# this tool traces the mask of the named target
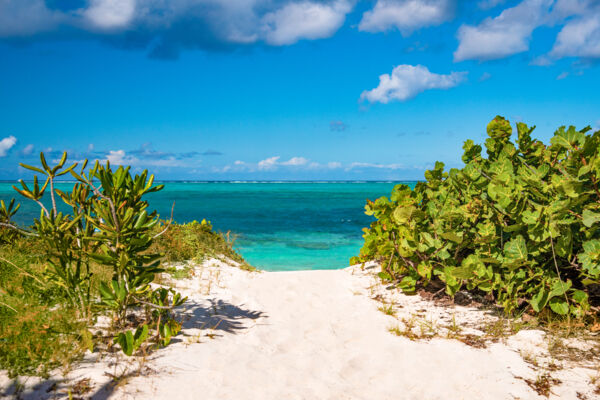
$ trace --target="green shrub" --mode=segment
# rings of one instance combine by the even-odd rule
[[[233,249],[233,241],[230,237],[229,233],[225,234],[213,231],[210,221],[202,220],[201,222],[195,221],[183,224],[173,224],[161,235],[157,237],[154,241],[150,251],[159,252],[164,255],[164,261],[171,262],[190,260],[201,260],[210,257],[220,258],[224,256],[241,264],[242,268],[249,269],[254,269],[245,262],[242,256]],[[163,232],[166,221],[155,227],[155,233]]]
[[[41,256],[38,252],[42,245],[35,239],[23,239],[17,241],[12,245],[0,245],[0,368],[7,370],[10,377],[33,374],[45,376],[53,368],[67,364],[81,356],[84,348],[82,333],[85,326],[77,317],[77,312],[71,307],[65,306],[65,299],[60,292],[46,286],[38,277],[42,272]]]
[[[418,183],[413,191],[405,185],[396,185],[389,200],[385,197],[367,202],[366,213],[377,218],[364,233],[365,242],[359,256],[350,261],[359,262],[376,259],[382,263],[381,278],[396,281],[405,292],[414,292],[417,285],[426,285],[435,280],[443,282],[449,295],[453,295],[462,288],[491,294],[508,314],[527,306],[535,312],[550,309],[556,314],[582,316],[589,311],[590,296],[600,284],[600,131],[588,135],[589,127],[579,131],[572,127],[558,129],[548,145],[530,137],[534,128],[518,122],[516,143],[511,142],[512,129],[510,123],[502,117],[496,117],[487,127],[488,138],[485,143],[487,157],[482,155],[482,147],[469,140],[464,143],[463,168],[444,171],[444,163],[437,162],[434,169],[425,173],[426,181]]]

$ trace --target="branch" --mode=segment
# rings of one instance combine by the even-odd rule
[[[50,182],[51,192],[50,190],[51,196],[52,206],[53,216],[56,217],[57,213],[57,209],[55,197],[54,188],[54,181],[52,176],[50,176]]]
[[[38,200],[34,200],[41,208],[44,212],[46,216],[46,217],[50,218],[50,215],[48,211],[42,203]]]
[[[133,296],[132,297],[133,299],[138,302],[142,304],[147,305],[153,308],[159,309],[170,310],[174,308],[174,306],[160,306],[137,298]]]
[[[0,302],[0,305],[2,305],[8,308],[16,313],[18,313],[18,311],[9,305],[3,302]]]
[[[553,239],[551,230],[550,229],[551,245],[554,264],[558,277],[561,282],[562,289],[564,289],[564,283],[561,278],[557,262],[553,243]],[[567,305],[568,309],[567,313],[568,325],[568,331],[570,332],[571,323],[570,314],[570,305],[568,297],[565,290],[564,297],[565,298]]]
[[[39,237],[39,235],[31,232],[26,231],[18,227],[11,224],[7,223],[0,222],[0,226],[2,226],[10,228],[20,232],[21,233],[25,235]]]
[[[152,241],[153,240],[159,237],[165,233],[168,230],[172,223],[173,219],[173,214],[174,210],[175,202],[173,202],[172,206],[170,219],[167,224],[164,230],[152,237]]]
[[[22,268],[18,266],[12,262],[2,257],[0,257],[0,261],[6,262],[22,272],[23,274],[28,276],[32,278],[42,285],[42,286],[46,286],[43,282],[33,275],[26,271]]]
[[[107,201],[109,204],[111,211],[111,212],[115,226],[117,229],[117,231],[120,231],[120,225],[117,218],[116,211],[113,201],[108,197],[102,194],[93,184],[90,178],[90,180],[86,180],[86,181],[92,188],[97,196]]]

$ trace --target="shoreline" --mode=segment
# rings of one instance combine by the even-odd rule
[[[560,360],[549,349],[553,339],[540,330],[522,330],[516,333],[491,337],[484,330],[500,319],[484,311],[470,307],[441,305],[417,296],[409,296],[385,288],[374,274],[374,264],[335,270],[248,272],[212,258],[193,266],[191,278],[181,280],[164,277],[163,284],[168,283],[189,297],[189,302],[177,312],[183,323],[182,333],[174,338],[171,344],[144,357],[126,357],[119,352],[111,354],[89,353],[66,374],[66,383],[58,370],[47,380],[32,378],[24,381],[20,399],[67,398],[69,389],[74,397],[100,399],[163,398],[248,399],[454,399],[544,399],[536,390],[536,382],[547,375],[551,380],[549,398],[576,399],[596,397],[592,380],[598,373],[591,363]],[[2,398],[12,398],[9,379],[1,372]],[[575,340],[564,344],[585,352],[592,343]],[[90,389],[86,393],[72,393],[83,382]]]

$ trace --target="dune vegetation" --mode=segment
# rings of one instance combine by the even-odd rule
[[[40,206],[40,214],[29,227],[16,226],[12,220],[20,206],[14,201],[0,203],[0,344],[0,368],[8,370],[10,376],[25,375],[46,375],[55,367],[67,367],[87,350],[110,351],[121,350],[128,355],[168,345],[172,337],[179,332],[181,326],[171,310],[187,301],[175,290],[150,284],[159,278],[158,274],[168,271],[164,263],[215,256],[228,257],[250,268],[233,249],[229,236],[214,232],[210,223],[206,221],[178,225],[170,221],[160,221],[156,211],[149,211],[145,195],[162,189],[163,185],[154,185],[154,177],[146,171],[134,176],[129,167],[113,169],[109,163],[103,165],[97,162],[89,168],[87,161],[65,167],[67,156],[66,152],[56,166],[49,166],[43,153],[40,157],[41,167],[21,165],[37,174],[32,183],[21,182],[21,187],[14,187],[19,194]],[[76,180],[71,192],[66,193],[54,187],[57,178],[68,174]],[[100,329],[97,324],[100,317],[108,318],[109,326]],[[58,201],[64,202],[71,211],[66,213],[58,211]]]
[[[364,231],[364,246],[351,263],[379,260],[382,266],[381,279],[397,284],[405,293],[414,293],[417,289],[427,287],[454,296],[460,289],[478,294],[499,306],[510,316],[525,313],[567,320],[596,321],[600,296],[600,131],[590,134],[590,127],[582,129],[560,127],[547,144],[531,137],[534,128],[518,122],[516,141],[510,141],[513,132],[510,122],[499,116],[487,125],[486,155],[482,155],[482,147],[469,140],[464,143],[463,168],[445,171],[443,163],[437,162],[434,169],[426,172],[425,181],[417,184],[414,191],[402,184],[394,188],[389,199],[385,197],[366,203],[366,213],[377,219]]]

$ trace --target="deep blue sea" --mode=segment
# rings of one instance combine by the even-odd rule
[[[166,188],[161,191],[147,196],[151,209],[157,209],[162,218],[168,219],[173,201],[175,202],[174,219],[180,223],[206,218],[211,221],[215,229],[224,232],[230,231],[237,235],[236,248],[250,264],[260,269],[273,271],[279,270],[328,269],[344,268],[349,265],[349,258],[358,254],[362,243],[362,228],[369,225],[372,219],[364,214],[365,200],[389,195],[396,183],[404,183],[414,186],[414,182],[228,182],[163,182]],[[33,218],[39,215],[39,207],[28,199],[20,198],[22,205],[17,222],[29,225]],[[19,196],[11,187],[12,183],[0,183],[0,200]],[[68,189],[70,183],[59,183],[62,190]]]

